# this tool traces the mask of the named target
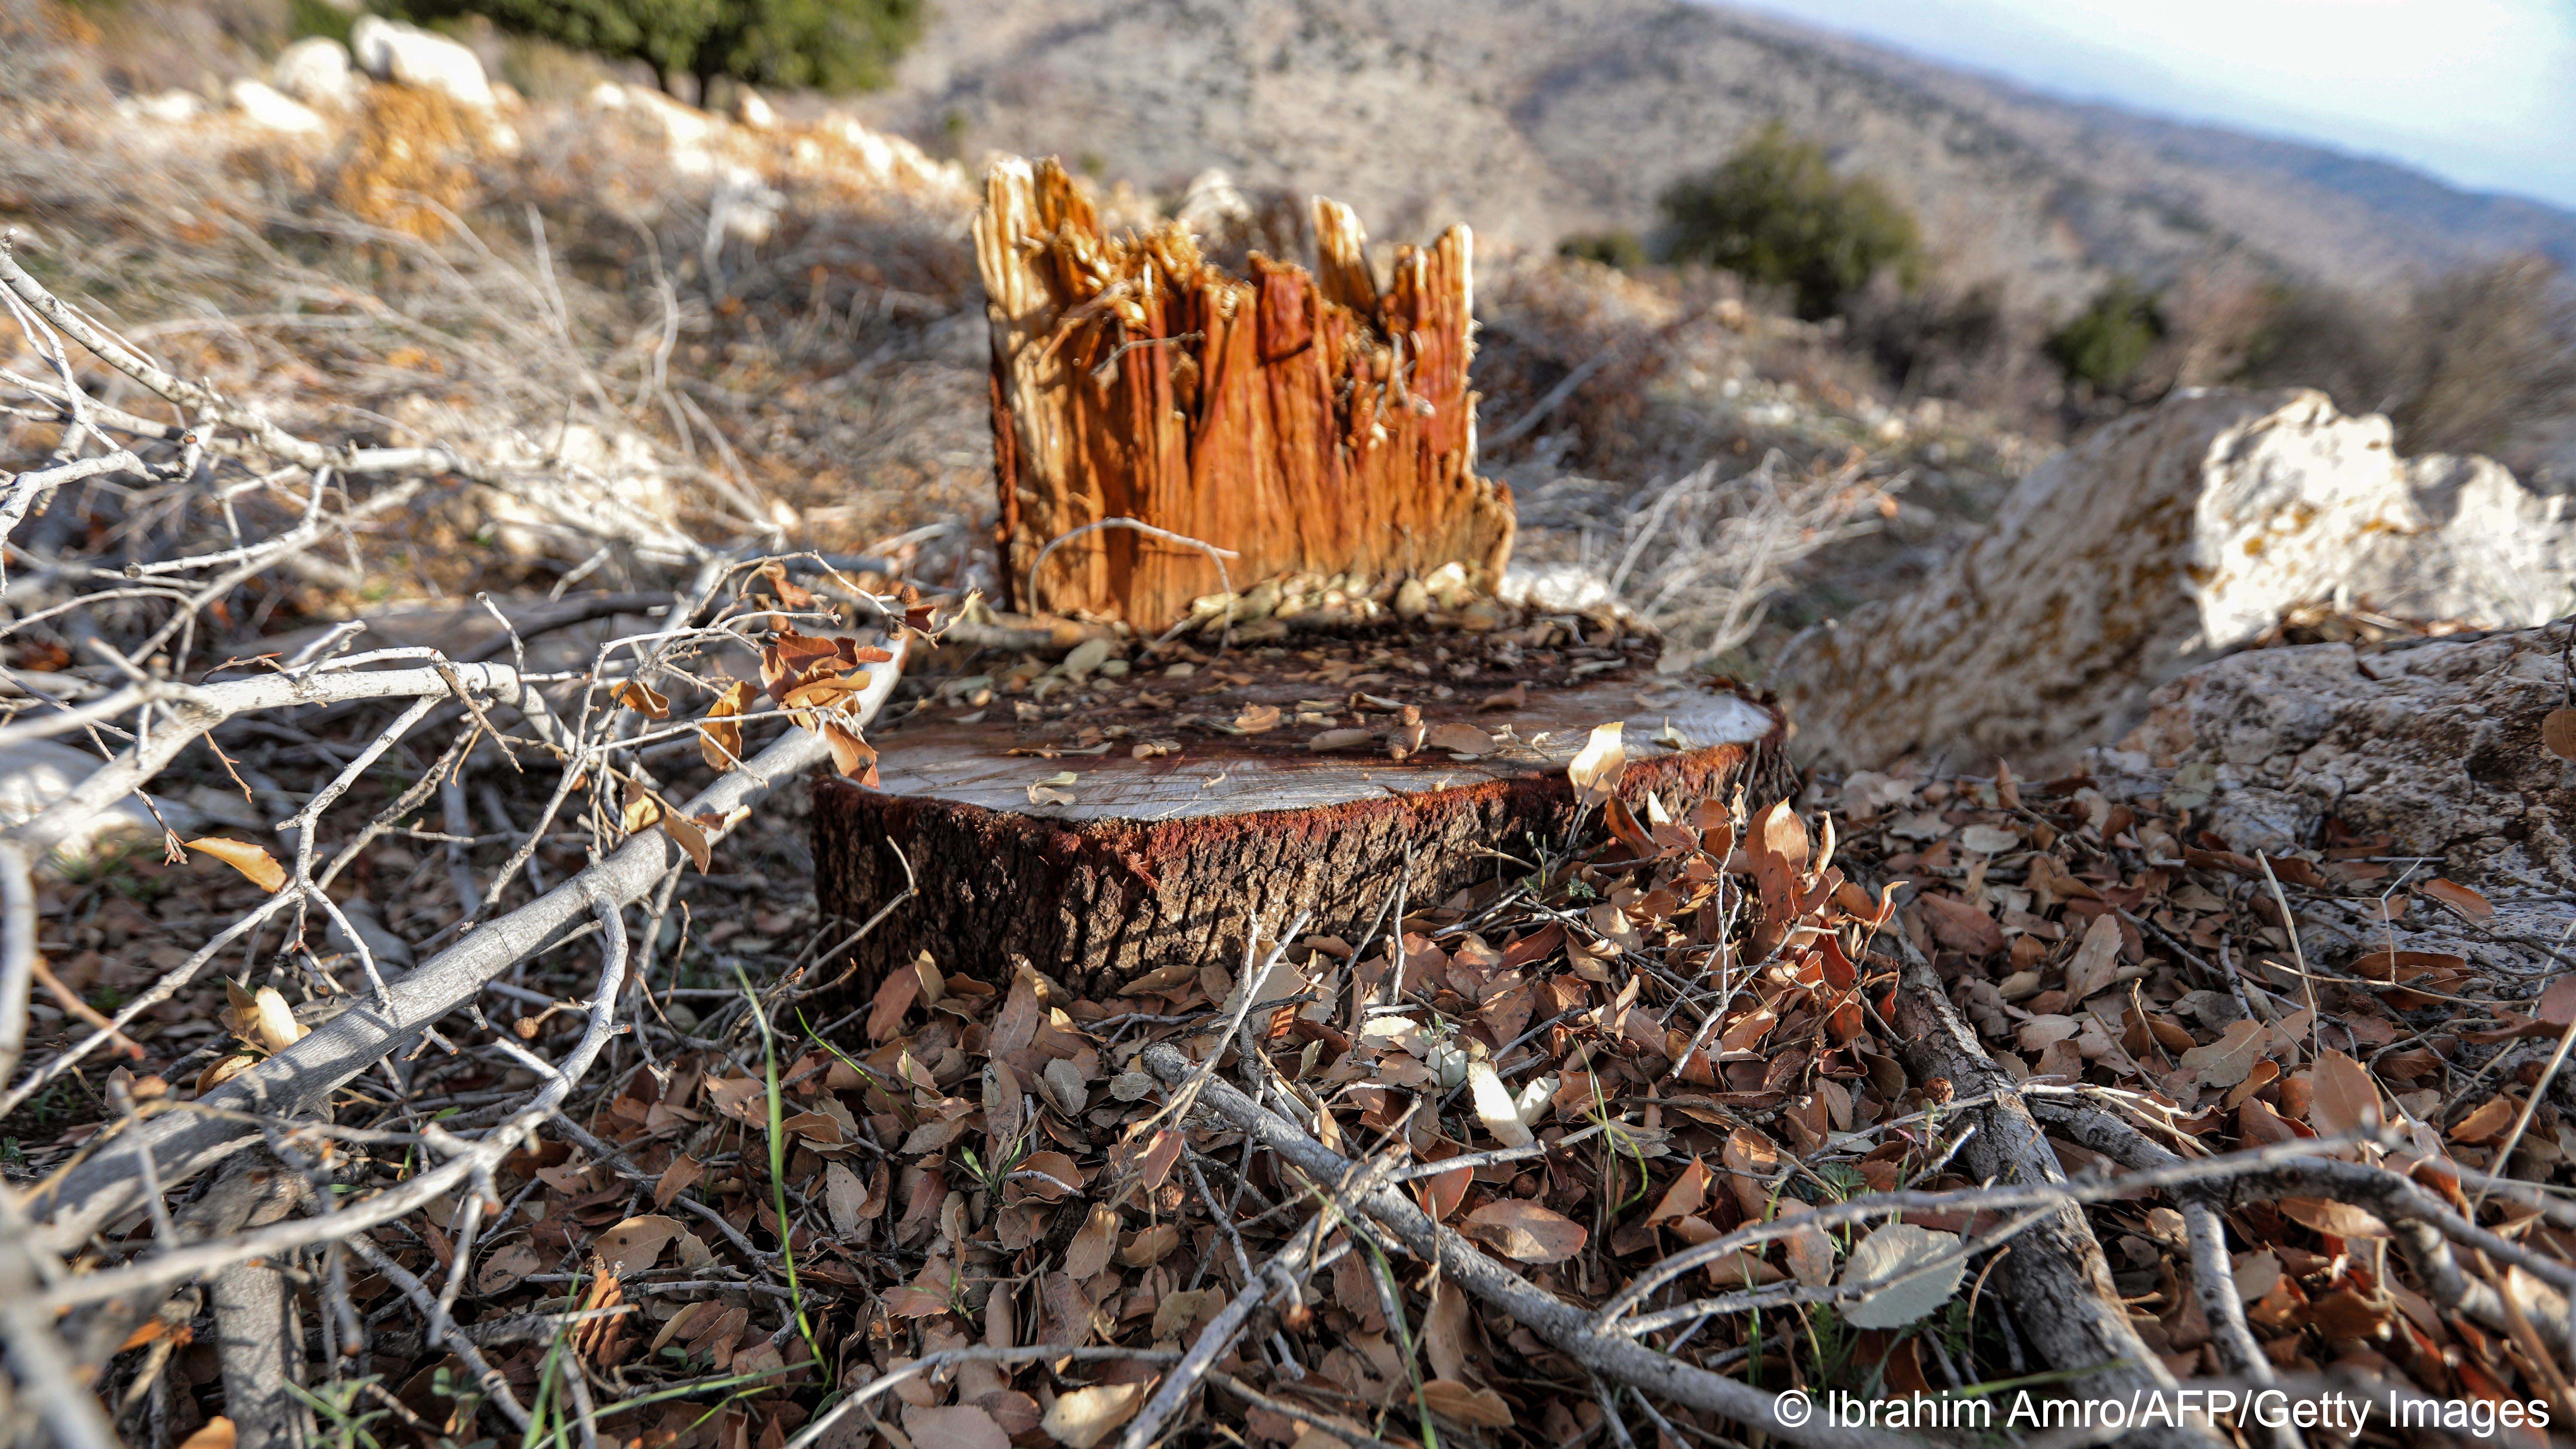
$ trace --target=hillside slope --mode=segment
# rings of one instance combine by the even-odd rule
[[[1170,188],[1212,165],[1251,185],[1325,191],[1353,202],[1384,234],[1465,218],[1493,240],[1544,247],[1571,230],[1652,227],[1655,196],[1679,174],[1708,165],[1774,117],[1833,146],[1847,165],[1879,174],[1922,214],[1934,248],[1954,278],[1997,278],[2027,301],[2077,297],[2114,269],[2159,281],[2189,263],[2230,255],[2288,273],[2366,288],[2511,249],[2536,247],[2576,262],[2576,217],[2532,203],[2466,194],[2398,167],[2302,146],[2076,105],[1770,19],[1667,0],[1132,0],[985,0],[948,6],[874,110],[880,120],[971,156],[986,149],[1057,153],[1142,185]]]

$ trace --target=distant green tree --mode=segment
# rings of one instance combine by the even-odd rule
[[[882,85],[892,65],[920,30],[925,0],[401,0],[399,8],[416,19],[437,19],[480,13],[501,26],[546,38],[570,47],[649,64],[668,89],[681,74],[696,78],[701,99],[719,76],[766,86],[844,91]]]
[[[1882,269],[1892,269],[1907,288],[1916,282],[1923,262],[1919,234],[1914,217],[1871,176],[1838,176],[1824,151],[1774,123],[1710,172],[1675,183],[1660,199],[1670,232],[1669,256],[1678,261],[1704,261],[1761,283],[1792,289],[1798,314],[1811,320],[1827,316]]]
[[[2154,298],[2123,276],[2107,284],[2080,313],[2049,337],[2045,351],[2070,381],[2085,381],[2101,394],[2118,394],[2129,386],[2155,345],[2166,335],[2167,325]]]

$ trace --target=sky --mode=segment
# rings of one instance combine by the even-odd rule
[[[2576,209],[2576,0],[1727,0],[2012,80],[2052,94],[2311,142],[2403,163],[2468,189],[2509,192]]]

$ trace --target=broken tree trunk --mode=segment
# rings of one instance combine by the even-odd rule
[[[1318,198],[1313,208],[1321,272],[1255,255],[1246,279],[1207,265],[1189,233],[1170,223],[1142,235],[1105,236],[1093,207],[1055,162],[996,165],[974,228],[992,335],[992,408],[1008,598],[1030,612],[1079,613],[1154,634],[1189,616],[1194,599],[1306,574],[1358,595],[1456,563],[1469,587],[1490,592],[1500,581],[1514,534],[1509,489],[1474,474],[1474,397],[1470,388],[1472,236],[1456,226],[1428,248],[1398,247],[1388,287],[1377,286],[1358,221],[1347,208]],[[1090,528],[1112,518],[1143,525]]]
[[[1255,256],[1249,281],[1204,266],[1192,237],[1173,226],[1111,239],[1060,169],[997,166],[976,229],[994,332],[994,423],[1007,557],[1016,587],[1036,572],[1038,604],[1099,619],[1052,669],[961,646],[1038,650],[1038,630],[968,630],[936,655],[958,673],[912,713],[879,730],[881,789],[832,778],[816,784],[816,861],[825,909],[863,921],[917,880],[918,891],[854,948],[864,984],[926,950],[942,967],[1002,980],[1015,958],[1103,995],[1163,968],[1235,967],[1250,942],[1294,924],[1356,941],[1403,894],[1412,911],[1529,874],[1578,814],[1566,767],[1599,725],[1621,721],[1628,763],[1618,791],[1640,813],[1743,790],[1758,806],[1789,792],[1779,716],[1732,691],[1655,674],[1656,643],[1615,613],[1546,615],[1492,598],[1513,532],[1509,491],[1474,476],[1467,233],[1397,255],[1393,284],[1380,291],[1348,211],[1317,202],[1321,277]],[[1140,641],[1177,623],[1194,632],[1189,643]],[[1165,532],[1228,551],[1222,576],[1214,558]],[[1109,518],[1158,529],[1075,530]]]

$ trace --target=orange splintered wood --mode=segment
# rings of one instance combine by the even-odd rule
[[[1050,541],[1103,518],[1126,518],[1235,552],[1223,575],[1239,593],[1258,581],[1300,574],[1361,576],[1373,587],[1459,563],[1471,588],[1492,589],[1507,562],[1515,524],[1508,486],[1474,475],[1474,395],[1469,391],[1472,237],[1461,225],[1427,248],[1400,247],[1383,294],[1364,259],[1365,237],[1350,209],[1318,198],[1314,216],[1322,276],[1256,254],[1244,279],[1204,263],[1194,238],[1172,223],[1144,233],[1105,237],[1093,207],[1056,163],[1011,160],[994,167],[974,229],[992,333],[992,410],[1009,591],[1020,608],[1114,618],[1151,632],[1188,617],[1192,600],[1221,591],[1219,567],[1204,551],[1120,526],[1095,530],[1053,549],[1033,587],[1029,574]]]

